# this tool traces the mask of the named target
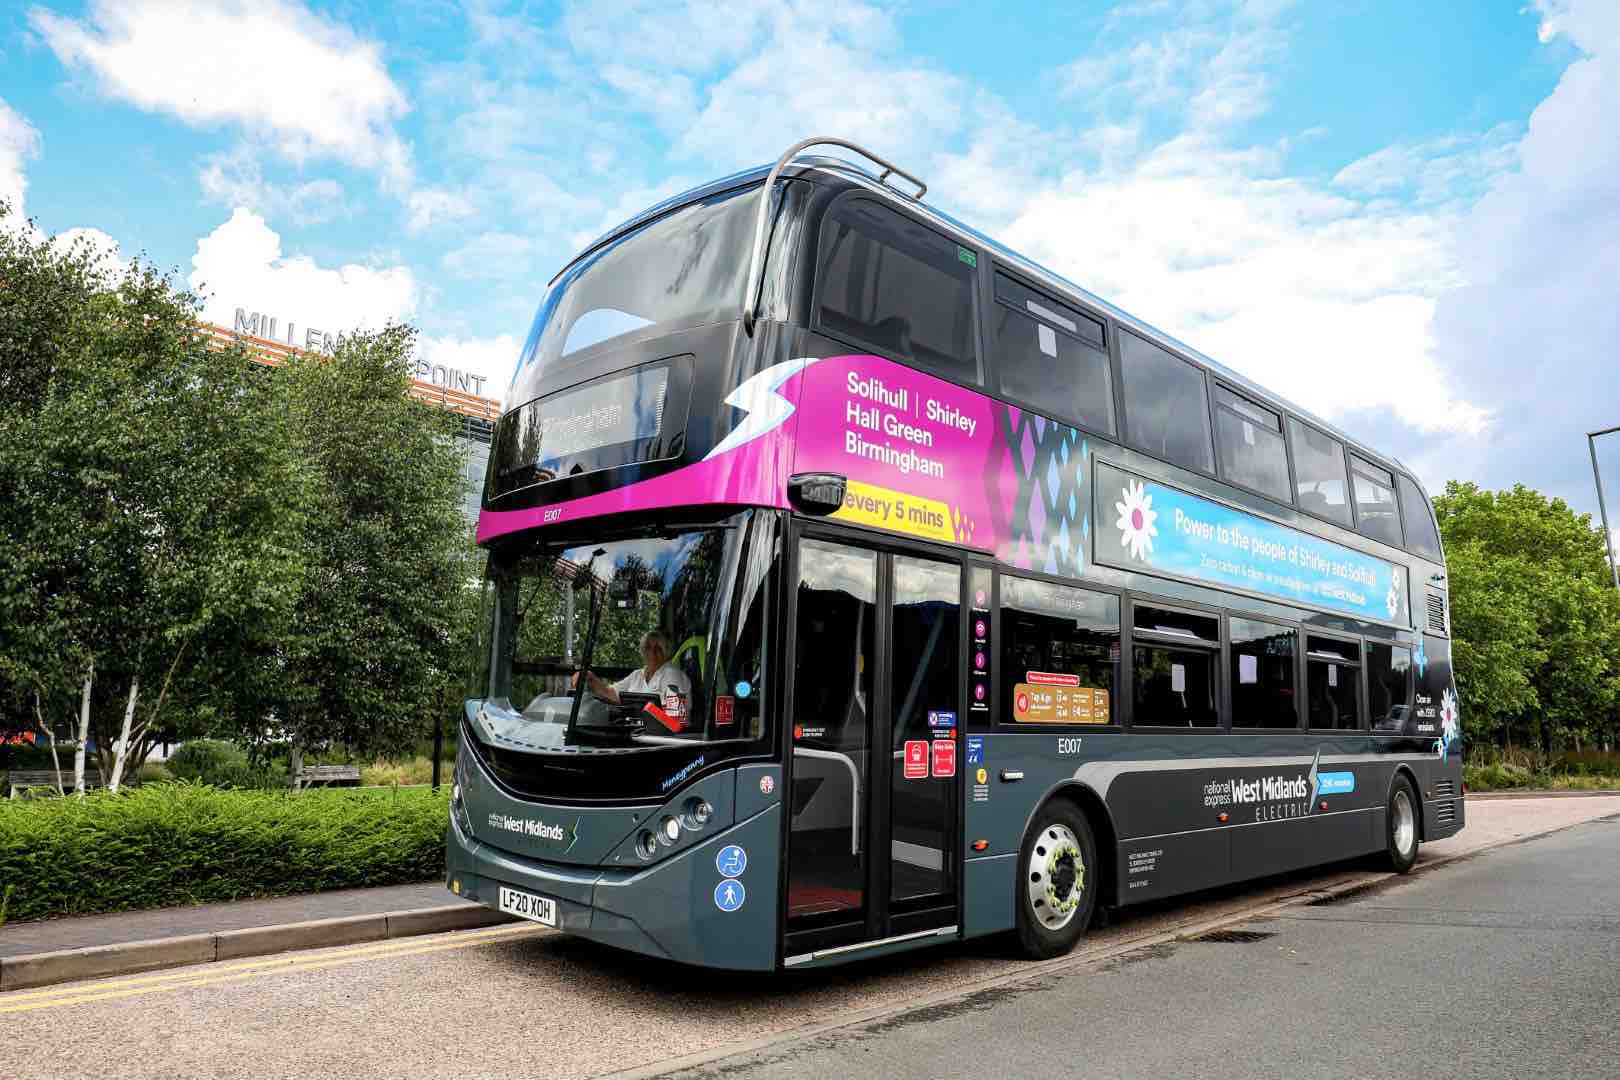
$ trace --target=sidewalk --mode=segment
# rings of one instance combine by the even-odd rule
[[[336,891],[277,898],[68,918],[0,927],[0,992],[111,975],[121,975],[192,964],[242,959],[294,950],[356,944],[489,926],[510,921],[511,917],[456,898],[437,881],[420,884]]]
[[[0,926],[0,957],[6,957],[296,923],[457,905],[479,907],[456,898],[440,881],[409,885],[341,890],[276,898],[54,919]]]

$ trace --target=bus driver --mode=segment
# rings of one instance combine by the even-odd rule
[[[621,703],[620,692],[655,695],[674,716],[683,716],[690,693],[690,683],[685,673],[669,661],[669,641],[660,631],[650,630],[641,636],[639,649],[644,665],[611,685],[593,672],[585,672],[586,684],[595,696],[615,704]]]

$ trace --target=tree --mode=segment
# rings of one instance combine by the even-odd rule
[[[257,643],[279,637],[304,577],[300,544],[309,484],[296,452],[283,388],[238,351],[214,349],[196,330],[198,302],[140,259],[116,274],[83,248],[67,249],[19,231],[0,230],[0,360],[7,368],[0,380],[0,513],[11,541],[0,555],[0,576],[9,583],[0,625],[0,666],[11,701],[34,694],[58,703],[77,685],[80,717],[76,773],[82,778],[85,736],[94,735],[103,774],[115,789],[127,768],[140,761],[178,698],[194,707],[237,679]]]
[[[1568,741],[1613,741],[1620,728],[1620,596],[1609,582],[1601,529],[1594,528],[1589,515],[1578,515],[1566,504],[1521,485],[1496,493],[1454,481],[1434,503],[1446,546],[1452,606],[1453,650],[1465,718],[1475,735],[1501,744],[1531,746],[1548,755]]]
[[[275,684],[273,709],[252,716],[244,712],[252,739],[261,745],[288,738],[296,753],[338,742],[362,753],[404,749],[425,735],[434,709],[442,709],[467,678],[466,643],[473,627],[477,584],[466,522],[461,511],[460,453],[452,438],[458,417],[410,397],[407,362],[415,331],[395,325],[379,332],[354,334],[330,357],[308,355],[293,359],[276,373],[286,388],[300,453],[313,472],[311,513],[301,523],[307,571],[289,630],[269,658]]]

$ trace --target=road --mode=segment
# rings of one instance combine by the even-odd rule
[[[1443,1074],[1501,1075],[1499,1053],[1523,1076],[1554,1065],[1566,1077],[1578,1053],[1611,1053],[1599,1075],[1615,1076],[1613,1051],[1578,1034],[1615,1030],[1620,973],[1620,819],[1620,798],[1470,802],[1470,826],[1457,838],[1424,848],[1428,860],[1565,826],[1576,828],[1458,862],[1364,898],[1315,907],[1278,908],[1280,898],[1365,877],[1364,868],[1340,868],[1148,908],[1090,935],[1080,954],[1037,966],[1008,958],[999,942],[973,942],[840,969],[765,977],[692,970],[639,958],[524,925],[277,956],[0,995],[0,1071],[6,1077],[464,1077],[581,1077],[652,1071],[704,1060],[690,1075],[1028,1075],[1035,1074],[1261,1076],[1412,1075],[1398,1055],[1427,1045]],[[1217,921],[1261,911],[1272,920],[1244,928],[1271,935],[1242,945],[1176,941]]]

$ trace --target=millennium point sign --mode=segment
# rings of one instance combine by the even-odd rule
[[[279,318],[237,307],[234,316],[233,333],[252,336],[296,348],[331,353],[342,345],[346,335],[329,333],[311,326],[305,326],[300,340],[297,323],[290,319],[286,321],[284,334]],[[413,362],[413,376],[420,381],[482,397],[486,376],[441,364],[431,364],[425,360],[418,359]]]

